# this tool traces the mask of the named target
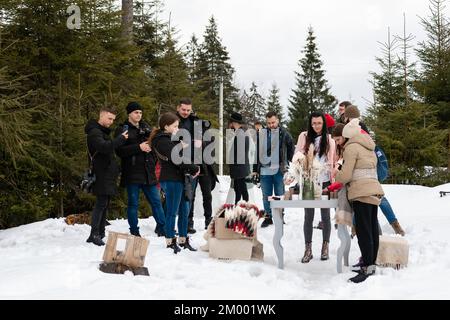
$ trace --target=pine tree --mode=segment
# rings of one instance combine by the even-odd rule
[[[413,47],[411,43],[415,38],[411,33],[407,35],[406,28],[406,15],[404,12],[403,17],[404,21],[403,36],[395,36],[396,39],[398,39],[401,52],[400,56],[398,58],[399,63],[402,69],[403,83],[403,98],[405,105],[411,102],[414,98],[414,79],[417,78],[416,69],[416,62],[410,62],[410,52]]]
[[[209,78],[202,78],[200,58],[201,46],[198,42],[198,38],[193,34],[186,48],[185,59],[188,69],[188,73],[189,81],[192,87],[193,94],[192,99],[193,103],[193,107],[197,115],[201,118],[210,120],[213,127],[218,127],[218,121],[217,112],[213,109],[214,104],[209,99],[210,95],[209,94],[208,84],[210,83]]]
[[[158,105],[167,106],[172,106],[172,111],[181,97],[189,97],[193,95],[192,87],[189,81],[188,69],[183,58],[183,53],[180,49],[176,47],[176,42],[173,38],[170,28],[167,31],[164,47],[165,50],[162,56],[158,62],[158,66],[155,70],[155,77],[152,86],[152,90]]]
[[[396,52],[400,43],[397,38],[391,39],[390,28],[388,28],[388,34],[387,41],[384,43],[379,42],[381,46],[382,57],[375,57],[380,67],[381,73],[371,72],[373,78],[372,82],[374,89],[374,95],[375,99],[374,104],[375,108],[380,108],[386,110],[393,110],[400,106],[404,106],[406,102],[403,88],[404,81],[402,75],[402,63],[397,59]]]
[[[450,23],[448,19],[445,15],[445,0],[430,0],[430,16],[427,18],[421,18],[421,22],[427,34],[427,40],[420,43],[419,47],[416,51],[421,63],[422,71],[417,82],[417,92],[423,97],[427,103],[435,104],[440,101],[450,101]]]
[[[2,29],[2,40],[5,44],[2,61],[8,66],[10,75],[29,75],[21,85],[24,92],[35,92],[22,101],[23,106],[39,106],[45,110],[45,115],[37,114],[32,116],[33,148],[28,149],[36,163],[40,164],[40,168],[31,170],[30,163],[18,161],[14,181],[19,182],[17,189],[21,189],[20,198],[27,201],[9,202],[4,208],[13,214],[15,220],[7,223],[11,225],[32,221],[39,218],[33,213],[38,212],[40,216],[56,216],[71,213],[77,213],[84,208],[90,208],[89,199],[81,193],[77,186],[87,158],[85,136],[83,128],[87,119],[98,114],[99,107],[108,104],[123,106],[132,97],[146,97],[150,91],[144,73],[144,65],[140,62],[137,48],[122,42],[120,12],[115,6],[114,0],[77,1],[82,13],[82,26],[80,30],[69,30],[66,25],[66,8],[73,3],[69,1],[23,0],[11,0],[12,4],[5,10],[9,20]],[[21,130],[19,126],[15,131]]]
[[[325,72],[322,68],[323,64],[315,42],[316,38],[312,27],[310,26],[308,30],[308,35],[305,47],[302,51],[304,55],[299,62],[300,71],[296,73],[296,88],[292,90],[292,94],[290,98],[289,116],[290,120],[288,124],[288,128],[293,136],[297,136],[302,131],[307,130],[307,123],[309,115],[315,111],[320,111],[326,113],[333,114],[337,103],[336,98],[330,93],[330,89],[325,78]]]
[[[196,78],[202,81],[200,91],[207,92],[207,97],[209,110],[217,114],[219,110],[219,91],[220,81],[223,80],[224,92],[224,110],[229,114],[239,102],[238,89],[233,85],[234,69],[229,62],[230,58],[226,48],[223,44],[218,32],[218,28],[214,17],[211,17],[205,31],[203,41],[200,48],[199,55],[197,73]]]
[[[280,96],[279,89],[276,84],[277,83],[273,83],[267,99],[267,111],[272,111],[276,113],[279,116],[280,122],[283,126],[284,122],[284,118],[283,116],[284,114],[282,106],[280,102]]]
[[[158,65],[159,59],[162,55],[164,50],[164,33],[168,26],[167,22],[159,21],[158,17],[162,12],[162,4],[160,0],[144,1],[146,0],[137,0],[135,3],[135,11],[136,13],[134,19],[134,41],[140,52],[140,57],[145,65],[145,69],[146,75],[151,79],[154,75],[154,70]]]
[[[426,167],[439,167],[445,158],[443,145],[446,137],[446,131],[437,128],[438,123],[435,112],[431,112],[430,105],[414,102],[404,107],[392,110],[383,110],[379,116],[383,118],[382,127],[374,127],[378,145],[382,146],[388,159],[390,167],[390,183],[422,184],[426,183]],[[426,115],[427,121],[423,122]]]
[[[189,72],[189,77],[191,84],[195,83],[197,79],[197,72],[200,46],[198,42],[198,39],[194,33],[191,37],[186,49],[186,61]]]
[[[253,81],[249,90],[249,93],[245,100],[245,105],[241,112],[249,123],[253,123],[258,120],[263,120],[267,112],[267,108],[266,105],[265,100],[262,95],[258,91],[258,87]],[[247,93],[244,91],[245,95]],[[242,102],[242,97],[241,100]]]
[[[440,128],[448,130],[447,146],[448,158],[448,168],[450,171],[450,69],[450,22],[445,13],[446,7],[446,0],[429,0],[430,4],[430,15],[426,18],[421,18],[421,23],[425,30],[427,35],[427,40],[420,43],[419,47],[416,51],[420,60],[421,70],[415,86],[418,94],[428,103],[432,105],[432,109],[436,110]]]

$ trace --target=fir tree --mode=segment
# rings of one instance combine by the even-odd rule
[[[115,6],[113,0],[78,1],[82,14],[82,28],[78,30],[69,30],[66,25],[66,10],[71,1],[13,0],[14,4],[7,8],[8,23],[2,28],[2,40],[5,44],[2,61],[10,68],[9,73],[14,77],[18,75],[29,75],[22,84],[23,91],[35,94],[23,97],[22,106],[39,106],[45,109],[45,114],[35,114],[30,121],[32,126],[34,148],[30,148],[31,158],[40,165],[40,170],[31,170],[28,162],[18,162],[15,172],[15,181],[26,181],[27,185],[20,184],[21,196],[28,201],[9,202],[5,209],[17,214],[15,221],[8,221],[9,225],[33,221],[35,211],[47,217],[80,212],[90,200],[83,196],[78,188],[79,180],[87,158],[85,138],[83,128],[87,119],[98,114],[98,110],[102,105],[111,104],[122,106],[132,97],[144,97],[150,91],[144,73],[144,67],[140,61],[135,47],[124,44],[121,37],[120,12]],[[38,205],[41,209],[36,211]]]
[[[155,70],[155,77],[152,86],[156,101],[158,105],[175,107],[179,98],[192,96],[192,87],[189,81],[188,74],[188,69],[183,58],[183,53],[180,49],[176,47],[176,42],[173,38],[170,28],[167,32],[164,47],[164,52],[158,63],[158,66]]]
[[[425,29],[427,36],[427,40],[420,43],[416,51],[421,63],[422,71],[417,82],[417,88],[418,94],[422,96],[427,103],[435,104],[440,101],[450,102],[450,96],[450,26],[449,21],[445,14],[445,0],[430,0],[430,16],[427,18],[421,18],[421,23]]]
[[[276,113],[279,117],[281,125],[282,124],[284,124],[283,110],[282,106],[280,102],[280,96],[279,89],[276,84],[277,83],[273,83],[267,99],[267,111],[272,111]]]
[[[203,41],[200,48],[199,55],[197,73],[196,78],[202,81],[200,90],[207,93],[207,97],[209,108],[212,112],[218,113],[219,105],[219,90],[220,82],[223,81],[224,91],[224,110],[229,113],[239,104],[238,90],[233,84],[234,70],[229,61],[230,60],[228,52],[219,36],[218,28],[214,17],[211,17],[205,31]]]
[[[444,143],[446,136],[446,131],[439,129],[436,114],[430,106],[422,103],[413,102],[404,107],[393,110],[382,110],[379,115],[381,126],[375,126],[371,128],[375,131],[378,146],[382,146],[389,161],[390,169],[390,183],[424,184],[426,175],[426,166],[437,167],[441,165],[445,158],[444,153]],[[427,121],[423,122],[425,116]]]
[[[375,99],[374,104],[375,108],[381,108],[387,110],[393,110],[398,107],[405,105],[406,101],[403,88],[402,65],[398,59],[395,52],[399,44],[397,38],[391,39],[390,28],[388,28],[387,42],[381,44],[382,57],[376,57],[376,61],[377,61],[381,70],[381,73],[371,72],[373,78],[372,82],[374,89],[374,97]]]
[[[253,123],[258,120],[264,120],[267,112],[267,108],[266,105],[265,100],[262,95],[258,91],[258,87],[253,81],[249,90],[249,94],[246,99],[244,108],[242,111],[246,118],[247,122]]]
[[[421,23],[426,32],[427,40],[420,43],[416,51],[420,61],[421,71],[416,82],[416,88],[418,95],[422,97],[425,102],[432,104],[432,109],[436,110],[440,128],[448,130],[446,143],[447,145],[448,160],[447,166],[450,171],[450,71],[450,21],[445,13],[446,7],[446,0],[429,0],[430,4],[430,15],[426,18],[421,18]]]
[[[293,136],[297,136],[302,131],[307,130],[307,123],[309,115],[315,111],[320,111],[326,113],[334,114],[334,110],[337,102],[335,97],[330,93],[330,89],[325,78],[325,72],[322,68],[323,64],[315,42],[316,38],[313,31],[312,27],[309,27],[308,32],[307,42],[303,51],[304,56],[299,61],[300,72],[296,72],[296,88],[292,90],[292,94],[290,98],[289,116],[290,120],[288,124],[288,128]]]

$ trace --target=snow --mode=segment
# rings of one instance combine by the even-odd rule
[[[190,252],[184,250],[176,256],[166,247],[164,239],[156,237],[154,232],[155,224],[153,218],[140,220],[141,234],[150,240],[145,266],[149,269],[150,277],[139,276],[106,274],[99,271],[98,266],[102,259],[104,248],[85,243],[90,231],[89,225],[67,226],[63,219],[51,219],[27,225],[0,231],[0,299],[450,299],[450,241],[448,236],[450,223],[450,195],[439,198],[439,190],[450,191],[450,184],[432,188],[419,186],[389,185],[383,186],[401,224],[407,233],[406,238],[410,245],[409,266],[399,271],[387,268],[378,268],[376,275],[358,285],[346,282],[353,274],[347,266],[342,274],[336,272],[336,252],[339,242],[335,229],[331,230],[330,261],[319,261],[322,238],[320,230],[314,229],[313,248],[314,259],[308,264],[299,263],[304,250],[303,239],[303,209],[287,209],[286,214],[285,234],[282,241],[285,251],[285,270],[278,269],[276,256],[272,244],[274,226],[258,230],[258,238],[264,244],[265,262],[220,261],[209,258],[206,252]],[[203,239],[204,223],[200,189],[195,204],[197,210],[195,220],[197,232],[192,238],[194,246],[199,247],[205,243]],[[229,177],[220,177],[220,185],[214,192],[214,207],[225,201],[228,191]],[[128,232],[127,220],[110,221],[109,231]],[[352,242],[350,260],[353,264],[360,256],[356,238]],[[379,218],[384,234],[393,234],[393,230],[380,212]],[[261,190],[253,186],[250,193],[258,205],[262,207]],[[320,214],[316,210],[315,226],[319,220]]]

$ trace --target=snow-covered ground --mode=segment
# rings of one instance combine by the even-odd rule
[[[285,235],[283,241],[285,252],[285,270],[279,270],[272,242],[274,227],[257,230],[259,239],[264,245],[265,262],[247,262],[239,261],[227,262],[210,259],[207,253],[200,251],[192,253],[185,250],[177,255],[165,248],[165,241],[154,234],[155,222],[152,218],[139,221],[142,235],[150,240],[145,266],[149,269],[150,277],[106,274],[97,270],[105,249],[85,242],[90,230],[88,225],[67,226],[63,219],[53,219],[0,231],[0,299],[450,299],[450,199],[450,195],[440,198],[437,191],[444,190],[450,191],[450,184],[434,188],[414,186],[385,185],[384,189],[401,224],[405,229],[410,247],[409,266],[399,271],[378,268],[376,275],[359,285],[346,282],[353,274],[348,267],[341,275],[336,272],[336,252],[339,242],[333,227],[330,248],[330,261],[319,261],[322,238],[320,230],[315,229],[313,237],[313,253],[315,257],[308,265],[298,262],[303,253],[303,209],[289,209],[286,213]],[[196,225],[198,232],[192,238],[194,246],[200,247],[203,243],[203,211],[199,192],[196,202]],[[229,177],[221,177],[220,191],[217,187],[214,196],[214,205],[224,202],[228,193]],[[107,230],[128,232],[127,220],[112,221]],[[360,255],[356,237],[352,242],[350,261],[355,262]],[[381,212],[379,218],[384,234],[394,233]],[[257,204],[262,207],[261,190],[255,187],[251,192]],[[316,210],[315,226],[319,220],[320,214]]]

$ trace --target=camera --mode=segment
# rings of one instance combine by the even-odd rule
[[[151,128],[147,127],[144,127],[139,129],[139,133],[138,133],[140,137],[142,137],[144,139],[148,139],[151,133]]]
[[[96,180],[96,177],[92,170],[88,169],[84,174],[80,185],[81,190],[85,192],[86,193],[92,193],[93,186]]]
[[[247,183],[251,183],[257,186],[258,188],[260,185],[260,179],[259,175],[250,175],[252,176],[248,176],[245,178],[245,182]]]
[[[211,125],[211,122],[208,120],[201,120],[202,122],[202,129],[205,131],[209,129],[210,129]]]

